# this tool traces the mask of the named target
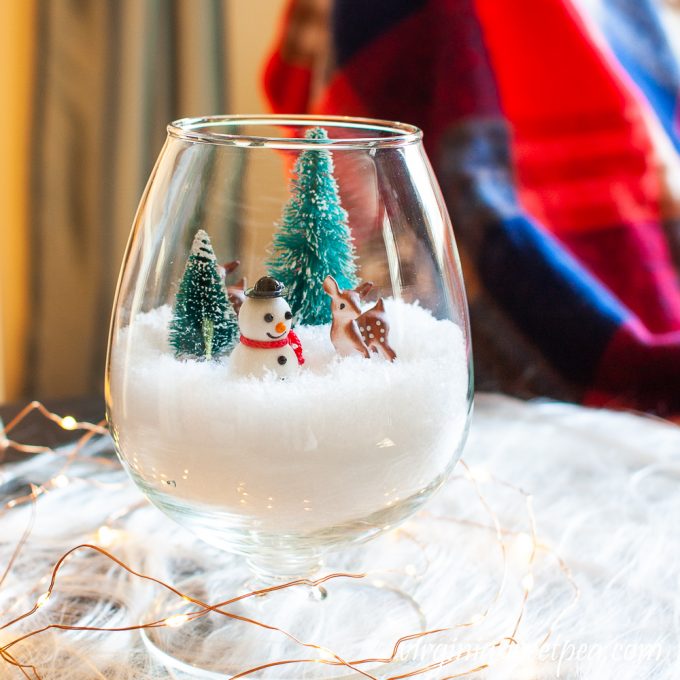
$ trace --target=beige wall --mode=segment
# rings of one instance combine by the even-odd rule
[[[228,8],[230,75],[231,87],[230,91],[231,113],[245,114],[266,112],[267,108],[261,85],[261,72],[266,56],[274,41],[287,0],[228,0]]]
[[[287,4],[286,0],[235,0],[229,0],[229,14],[228,18],[230,45],[230,113],[239,114],[268,113],[269,109],[265,99],[261,83],[261,74],[268,54],[276,38],[283,12]],[[275,223],[280,217],[280,207],[286,200],[285,186],[280,183],[279,173],[281,169],[272,165],[260,168],[260,172],[249,173],[246,185],[246,204],[257,204],[256,197],[263,183],[269,185],[272,191],[277,186],[282,192],[278,202],[273,200],[261,205],[257,229],[253,221],[246,235],[247,242],[244,251],[254,253],[263,252],[271,240]],[[242,262],[242,269],[258,276],[266,273],[251,262]]]
[[[28,137],[31,123],[30,96],[32,65],[32,37],[34,9],[34,0],[0,0],[0,115],[0,129],[4,130],[0,138],[0,203],[2,214],[0,221],[0,402],[16,398],[21,390],[27,316],[27,310],[28,194],[27,184],[28,158]]]
[[[24,379],[26,336],[31,331],[28,317],[27,276],[30,257],[28,214],[28,139],[31,116],[32,76],[35,33],[34,28],[35,0],[0,0],[0,102],[0,127],[12,133],[0,135],[0,205],[3,209],[0,224],[0,402],[20,398]],[[228,29],[229,91],[230,113],[259,113],[268,111],[261,86],[261,73],[267,54],[275,39],[280,19],[288,0],[224,0],[227,9]]]

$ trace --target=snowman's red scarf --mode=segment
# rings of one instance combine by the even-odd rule
[[[299,365],[303,365],[305,361],[303,356],[302,345],[296,333],[290,330],[285,338],[269,341],[265,341],[253,340],[243,335],[240,336],[240,342],[244,345],[248,347],[260,349],[274,349],[283,347],[287,345],[291,346],[296,356]]]

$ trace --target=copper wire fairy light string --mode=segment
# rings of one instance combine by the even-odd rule
[[[276,586],[271,589],[265,589],[262,591],[257,591],[258,594],[261,594],[267,590],[276,590],[287,586],[283,585],[285,586]],[[241,617],[243,621],[244,620],[250,623],[253,623],[257,625],[262,625],[261,622],[257,622],[251,619],[246,619],[245,617]],[[164,623],[165,620],[163,620],[159,622],[152,622],[151,624],[147,624],[147,626],[156,626],[160,623]],[[246,596],[240,596],[237,598],[233,598],[230,602],[236,601],[240,599],[244,599],[242,598]],[[339,663],[345,664],[342,659],[341,659],[336,655],[334,656],[338,659]],[[264,624],[265,625],[263,626],[273,630],[276,628]],[[295,638],[293,637],[295,636],[289,636],[297,642],[301,642]],[[317,649],[319,648],[315,645],[309,645],[312,646]],[[319,663],[318,662],[320,661],[316,659],[312,661]],[[205,612],[199,612],[197,613],[200,615]],[[355,668],[353,669],[362,672],[358,670],[360,669]],[[327,580],[327,577],[323,579],[323,580]],[[297,660],[298,664],[301,660]],[[227,605],[228,602],[223,603]],[[211,608],[208,605],[207,608]],[[285,631],[281,631],[279,632],[284,632],[285,634]],[[52,584],[52,588],[53,586],[55,584]],[[271,666],[271,664],[268,665]],[[303,644],[305,643],[300,643]],[[325,650],[328,651],[330,650]]]
[[[77,551],[85,549],[96,551],[122,568],[131,575],[160,585],[182,599],[195,605],[199,609],[184,615],[178,615],[182,623],[189,622],[212,612],[283,634],[297,644],[325,653],[333,658],[287,659],[270,662],[241,672],[232,678],[244,677],[263,669],[292,664],[315,663],[346,667],[368,678],[378,679],[358,667],[371,662],[393,663],[402,644],[431,635],[477,624],[488,616],[494,605],[500,600],[507,578],[507,548],[504,537],[518,532],[503,529],[497,515],[488,504],[468,466],[461,460],[466,475],[491,521],[491,525],[449,518],[439,518],[492,530],[503,557],[503,576],[493,599],[483,612],[471,621],[403,636],[396,641],[388,658],[379,657],[347,661],[325,647],[300,640],[284,629],[226,611],[222,608],[244,599],[300,585],[315,587],[331,579],[340,578],[363,579],[371,572],[358,574],[338,573],[330,574],[315,580],[302,579],[246,593],[214,605],[189,597],[162,580],[136,571],[101,547],[89,544],[81,544],[63,554],[54,567],[49,587],[30,610],[1,626],[1,631],[33,615],[52,595],[59,571],[67,558]],[[76,460],[84,444],[94,436],[109,434],[102,425],[76,421],[68,416],[64,418],[48,410],[39,402],[31,402],[5,427],[0,429],[0,449],[12,448],[23,453],[51,453],[64,456],[66,462],[57,475],[41,485],[31,485],[31,493],[11,500],[3,508],[4,513],[29,502],[33,503],[32,518],[18,542],[0,581],[1,586],[31,534],[37,497],[60,485],[54,483],[57,476]],[[35,410],[65,430],[85,430],[84,434],[69,452],[59,454],[48,447],[21,444],[7,438],[7,434],[30,413]],[[9,649],[22,641],[50,629],[102,632],[121,632],[177,625],[176,615],[136,625],[121,627],[73,626],[62,624],[50,624],[26,633],[0,647],[0,658],[21,671],[24,677],[41,679],[35,665],[20,663]],[[530,495],[517,487],[498,480],[493,480],[523,495],[526,502],[532,545],[527,574],[531,573],[539,549],[551,552],[574,589],[574,597],[552,622],[540,645],[544,645],[561,618],[578,598],[578,588],[567,565],[554,551],[538,542],[535,519]],[[389,679],[398,680],[417,676],[466,658],[470,655],[518,642],[515,638],[526,609],[531,588],[525,587],[520,609],[515,621],[513,634],[482,648],[465,651]],[[112,523],[147,503],[143,501],[131,505],[110,515],[107,521]],[[476,667],[441,679],[448,680],[479,672],[489,667],[487,662]],[[422,543],[405,529],[399,529],[400,533],[422,547]],[[111,465],[111,460],[92,456],[87,461]]]
[[[551,623],[545,635],[539,644],[539,648],[545,645],[557,624],[575,604],[579,599],[580,591],[567,564],[555,551],[539,542],[537,535],[535,516],[532,503],[532,496],[519,487],[489,476],[493,481],[510,489],[524,496],[528,520],[531,534],[531,552],[528,563],[527,575],[532,574],[532,569],[536,559],[539,548],[543,549],[552,554],[557,560],[561,570],[573,590],[572,599],[558,613]],[[519,534],[520,532],[502,529],[497,516],[489,506],[467,464],[461,460],[460,464],[466,471],[468,479],[473,483],[477,495],[491,517],[493,526],[447,517],[437,519],[444,519],[458,523],[464,523],[495,531],[499,544],[503,547],[504,563],[504,571],[507,571],[507,556],[505,548],[505,543],[502,539],[503,534]],[[517,644],[516,635],[525,612],[531,587],[525,587],[519,612],[516,619],[512,635],[504,639],[508,642]],[[411,677],[458,660],[462,657],[459,655],[443,660],[424,668],[418,669],[405,675],[392,677],[387,680],[398,680],[402,678]],[[409,639],[416,639],[435,632],[444,632],[449,629],[443,629],[409,636]],[[500,597],[500,588],[496,598],[482,616],[487,616],[491,608]],[[479,668],[466,671],[462,675],[473,673],[488,667],[488,663]],[[468,626],[472,624],[458,624],[451,628]],[[503,641],[490,646],[499,647]],[[396,656],[396,651],[389,660],[393,660]],[[472,625],[476,624],[480,620],[476,618]],[[472,650],[472,654],[484,650]],[[454,675],[446,678],[460,677],[460,675]],[[397,641],[398,646],[404,639]]]
[[[419,636],[407,636],[407,637],[412,639],[414,637],[419,637],[422,635],[417,635]],[[252,620],[249,620],[249,622],[254,623],[259,623]],[[153,622],[155,623],[149,624],[150,625],[157,625],[158,622]],[[234,599],[241,599],[244,597],[242,596],[239,597]],[[278,586],[276,589],[280,588],[282,586]],[[317,662],[320,660],[315,660],[313,661]],[[343,662],[342,661],[338,659],[341,663]],[[271,628],[273,627],[268,627]],[[359,669],[354,669],[357,670]]]
[[[538,551],[541,550],[551,555],[557,562],[561,572],[572,590],[572,598],[556,615],[538,646],[543,647],[551,636],[555,627],[570,609],[574,607],[580,598],[580,589],[569,567],[564,560],[553,548],[538,540],[537,533],[535,513],[533,509],[533,499],[532,495],[520,487],[498,478],[491,473],[487,473],[489,480],[500,486],[505,487],[524,497],[528,522],[531,530],[532,549],[529,561],[529,568],[533,567]],[[498,531],[497,523],[492,527],[479,522],[456,518],[442,517],[430,514],[429,516],[444,520],[490,530]],[[508,529],[502,529],[503,535],[519,535],[524,532]],[[461,460],[460,464],[470,472],[469,468],[465,462]],[[525,588],[525,598],[527,590],[531,590]]]
[[[402,680],[420,675],[438,669],[476,654],[479,650],[468,650],[442,660],[436,661],[423,668],[419,668],[409,672],[394,676],[390,676],[387,680]],[[500,646],[503,641],[500,641],[492,645],[489,645],[488,649]],[[467,670],[461,675],[466,675],[476,671]],[[482,668],[487,668],[489,664],[484,664]],[[455,675],[448,677],[457,677]],[[456,674],[459,676],[462,674]]]
[[[109,433],[104,424],[104,420],[97,424],[86,422],[81,422],[70,416],[63,417],[48,410],[41,402],[33,401],[26,406],[8,423],[0,428],[0,462],[2,462],[7,449],[12,449],[24,454],[56,453],[52,448],[40,445],[22,444],[8,438],[7,435],[29,415],[36,410],[48,420],[56,424],[63,429],[68,431],[85,430],[89,436],[82,437],[78,440],[74,454],[85,445],[90,438],[95,435],[105,435]]]
[[[193,620],[212,612],[273,631],[282,633],[298,644],[328,653],[335,658],[336,662],[320,659],[314,661],[320,663],[331,663],[344,666],[374,680],[378,679],[354,666],[326,647],[301,641],[295,636],[281,628],[223,610],[222,608],[237,601],[300,585],[316,587],[332,579],[344,577],[357,579],[363,578],[366,574],[334,573],[314,580],[303,579],[262,589],[241,595],[216,605],[211,605],[185,594],[162,580],[136,571],[101,547],[89,544],[81,544],[64,553],[53,569],[51,580],[47,590],[31,609],[1,626],[0,630],[7,628],[32,615],[52,596],[60,569],[69,556],[82,549],[94,550],[114,562],[133,576],[161,585],[182,599],[198,606],[198,610],[185,615],[185,621]],[[13,646],[29,638],[52,629],[76,631],[125,632],[167,626],[172,617],[165,617],[150,622],[128,626],[114,627],[79,626],[52,623],[31,631],[14,639],[0,649],[3,654]]]
[[[29,517],[29,521],[11,555],[7,565],[0,579],[0,588],[11,570],[23,547],[27,542],[35,522],[36,510],[36,506],[35,502],[37,495],[33,487],[31,496],[33,501],[31,508],[31,513]],[[39,678],[37,670],[33,665],[25,665],[21,664],[8,652],[0,648],[0,658],[17,667],[24,676],[30,680],[30,676],[25,669],[28,668],[32,670],[35,678]]]
[[[497,542],[501,552],[503,567],[502,578],[493,598],[484,610],[471,620],[444,627],[432,629],[400,638],[395,644],[391,656],[385,659],[373,659],[369,661],[391,663],[395,659],[402,644],[409,641],[422,639],[428,636],[474,626],[486,619],[493,608],[500,600],[506,584],[508,569],[507,550],[499,518],[484,497],[478,484],[464,460],[459,461],[466,473],[465,478],[471,483],[480,503],[492,522]],[[402,678],[413,677],[450,664],[487,649],[501,646],[505,641],[514,642],[514,634],[488,647],[469,650],[399,676],[392,676],[387,680],[398,680]],[[468,674],[482,670],[488,667],[487,663],[477,669],[472,669],[462,674]],[[462,676],[457,674],[447,677],[452,678]],[[523,611],[526,601],[523,601],[522,606]]]
[[[8,439],[6,435],[33,411],[37,410],[51,421],[68,430],[80,428],[86,430],[86,434],[80,437],[70,451],[65,454],[65,464],[46,482],[40,485],[30,484],[31,493],[9,500],[0,510],[0,516],[9,510],[28,501],[32,502],[32,518],[11,556],[7,567],[0,578],[0,587],[6,578],[28,539],[35,519],[35,501],[40,494],[46,493],[49,487],[58,487],[57,481],[64,473],[77,459],[80,452],[89,440],[96,435],[108,433],[100,424],[80,423],[71,418],[74,425],[65,426],[64,422],[70,423],[67,418],[63,418],[49,411],[39,402],[34,401],[22,410],[7,426],[3,426],[0,435],[2,439],[2,446],[0,451],[3,456],[6,449],[11,447],[19,452],[28,454],[35,453],[35,449],[41,449],[41,453],[57,453],[51,448],[20,444]],[[105,459],[93,456],[90,460],[96,462],[112,462]]]
[[[35,500],[37,497],[34,486],[32,489],[31,496],[34,501],[31,506],[31,511],[29,516],[29,520],[12,553],[5,568],[0,576],[0,586],[1,588],[13,567],[24,546],[27,542],[34,526],[36,515],[36,507]]]
[[[324,652],[332,656],[336,661],[324,659],[298,660],[287,660],[266,665],[265,667],[271,667],[291,663],[318,663],[330,665],[341,665],[357,672],[364,676],[373,680],[379,680],[372,675],[357,667],[361,662],[353,662],[342,659],[338,654],[326,647],[313,643],[305,642],[287,630],[251,618],[224,611],[224,607],[245,599],[263,595],[299,585],[304,585],[310,587],[317,587],[330,580],[339,578],[362,579],[366,577],[367,573],[359,573],[355,574],[338,572],[330,574],[314,580],[302,579],[249,592],[212,606],[206,605],[209,610],[243,622],[252,624],[265,629],[282,634],[300,646]],[[232,679],[250,674],[262,668],[250,669],[232,677]]]
[[[469,468],[464,461],[459,461],[468,474],[467,479],[472,483],[475,491],[484,509],[489,516],[496,530],[496,536],[501,552],[503,563],[503,576],[492,600],[482,612],[469,621],[459,623],[449,626],[435,628],[403,636],[395,642],[390,656],[364,659],[353,663],[390,663],[395,660],[402,645],[408,642],[422,639],[426,637],[463,628],[471,627],[480,623],[486,618],[494,606],[499,601],[505,586],[507,575],[507,550],[501,529],[500,522],[497,515],[485,500],[478,485],[473,477],[469,475]]]
[[[216,613],[270,630],[282,633],[298,644],[331,654],[339,663],[368,677],[374,677],[354,667],[329,649],[312,643],[306,643],[283,629],[246,617],[224,611],[223,607],[242,600],[300,585],[316,587],[332,579],[341,578],[360,579],[365,577],[365,573],[357,574],[339,572],[327,575],[314,580],[302,579],[261,589],[240,595],[215,605],[211,605],[189,596],[163,581],[154,577],[138,572],[101,547],[89,544],[81,544],[64,553],[54,567],[48,589],[31,609],[1,626],[0,630],[7,628],[32,615],[50,598],[54,590],[59,572],[68,557],[82,549],[88,549],[96,551],[114,562],[133,576],[156,583],[169,590],[177,596],[198,606],[200,609],[185,615],[187,620],[192,620],[211,612]],[[62,624],[49,624],[19,637],[2,647],[0,651],[5,652],[10,648],[24,640],[51,629],[65,630],[122,632],[167,625],[168,617],[147,623],[123,627],[74,626]]]
[[[572,591],[572,598],[558,613],[553,620],[544,637],[539,644],[540,648],[547,642],[551,635],[553,630],[557,624],[576,603],[580,598],[580,589],[572,573],[570,568],[562,557],[551,547],[543,542],[537,541],[536,546],[536,551],[542,551],[550,555],[556,560],[561,571],[569,585]],[[493,531],[493,527],[480,522],[462,519],[446,517],[435,515],[425,511],[422,516],[428,516],[434,519],[452,522],[458,524],[486,530]],[[518,536],[524,533],[518,530],[502,529],[503,535],[511,535]]]
[[[574,607],[580,598],[580,589],[573,575],[571,570],[562,557],[558,555],[555,551],[542,545],[539,546],[549,551],[557,561],[561,571],[564,575],[572,589],[572,598],[557,614],[553,619],[544,637],[538,645],[539,649],[545,645],[551,636],[561,619]]]
[[[537,542],[538,542],[536,530],[535,518],[531,496],[527,495],[525,499],[531,534],[531,553],[529,559],[525,578],[530,577],[533,579],[533,567],[536,560],[537,552]],[[517,618],[511,637],[515,638],[526,610],[526,604],[528,601],[531,587],[524,585],[524,591],[522,601],[522,607]]]
[[[27,678],[31,680],[31,677],[28,673],[26,669],[30,669],[33,673],[33,678],[40,680],[40,676],[35,666],[30,664],[22,664],[15,659],[11,654],[4,652],[0,653],[0,658],[6,660],[9,664],[14,666]]]
[[[427,553],[426,544],[405,527],[397,527],[394,531],[395,537],[401,538],[405,538],[413,543],[417,546],[424,561],[424,565],[420,572],[410,573],[407,572],[408,575],[418,579],[422,578],[428,571],[431,566],[431,560]],[[390,569],[380,570],[380,573],[404,573],[403,569],[393,568],[395,569]]]
[[[468,480],[472,483],[476,493],[485,510],[489,515],[496,531],[496,536],[502,553],[504,566],[502,580],[494,598],[482,614],[467,622],[460,623],[450,626],[432,629],[404,636],[397,640],[389,657],[378,657],[355,660],[349,662],[355,666],[371,663],[392,663],[396,658],[400,647],[407,642],[420,639],[443,632],[449,632],[458,628],[470,627],[476,625],[486,618],[492,608],[499,600],[505,585],[507,570],[507,552],[499,519],[486,500],[466,463],[461,461],[462,465],[466,471]],[[516,643],[514,636],[521,621],[528,597],[528,589],[525,594],[515,625],[513,634],[496,643],[484,648],[469,650],[441,660],[399,676],[392,676],[386,680],[398,680],[402,678],[413,677],[450,664],[482,651],[499,647],[505,642]],[[296,659],[281,660],[251,668],[236,675],[232,679],[244,677],[258,671],[283,665],[317,662],[320,660]],[[535,533],[531,535],[534,539],[531,561],[535,560]],[[464,673],[478,672],[476,668]],[[478,669],[488,668],[488,663]],[[460,677],[456,675],[447,677]]]
[[[424,631],[403,636],[395,642],[390,656],[384,657],[363,658],[358,660],[352,660],[352,664],[357,666],[369,663],[379,663],[388,664],[393,662],[396,658],[400,648],[404,643],[425,638],[437,634],[476,625],[486,618],[494,605],[498,602],[504,589],[507,573],[507,551],[501,529],[500,520],[483,496],[476,481],[470,472],[469,468],[465,462],[460,461],[466,471],[468,479],[472,484],[479,499],[490,518],[496,530],[496,536],[501,549],[503,560],[503,577],[500,585],[492,601],[482,613],[470,621]],[[396,680],[400,678],[413,677],[462,659],[474,653],[478,653],[484,650],[474,649],[437,662],[430,665],[401,676],[393,676],[387,680]],[[298,660],[287,659],[281,661],[277,661],[251,668],[236,675],[232,679],[244,677],[258,671],[278,666],[299,663],[319,662],[318,660],[296,659]],[[520,612],[515,629],[517,629],[522,613]],[[501,645],[502,641],[489,647],[497,647]],[[503,640],[514,641],[513,636]],[[523,609],[526,603],[526,598],[522,604]]]
[[[96,424],[80,422],[69,416],[63,417],[49,411],[39,402],[34,401],[26,407],[5,426],[0,429],[0,464],[8,448],[27,455],[44,454],[52,454],[63,458],[64,464],[44,483],[37,487],[45,492],[48,486],[59,486],[58,481],[62,478],[69,467],[79,460],[79,455],[83,448],[93,437],[101,435],[108,435],[108,431],[104,426],[104,419]],[[22,444],[8,438],[7,434],[24,420],[29,414],[36,410],[45,417],[67,431],[73,431],[81,429],[87,432],[65,451],[59,452],[47,446]],[[88,462],[114,468],[118,465],[113,461],[100,456],[87,456]],[[11,508],[28,499],[28,495],[10,500],[5,506]]]
[[[32,401],[19,412],[4,428],[4,432],[7,433],[13,429],[31,413],[36,410],[40,413],[47,419],[55,423],[66,430],[84,430],[96,434],[105,435],[109,434],[107,428],[102,425],[83,421],[78,421],[70,416],[63,417],[55,413],[50,411],[39,401]]]

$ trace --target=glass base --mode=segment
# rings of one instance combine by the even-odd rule
[[[355,668],[368,672],[384,663],[374,657],[377,649],[385,659],[391,655],[394,644],[400,637],[425,630],[425,615],[417,602],[403,587],[379,580],[340,577],[325,582],[320,588],[301,585],[242,599],[222,608],[228,615],[212,612],[193,620],[184,620],[182,616],[196,611],[196,606],[169,593],[161,595],[155,602],[150,620],[172,617],[169,621],[181,624],[143,630],[144,641],[151,652],[176,678],[217,679],[239,677],[248,670],[259,669],[252,677],[282,680],[289,678],[335,679],[357,677],[357,670],[343,663],[361,662]],[[178,590],[202,601],[214,604],[250,591],[253,582],[244,581],[244,571],[230,570],[217,576],[201,575],[178,584]],[[391,673],[398,664],[392,661],[390,667]],[[287,663],[267,666],[283,660]]]

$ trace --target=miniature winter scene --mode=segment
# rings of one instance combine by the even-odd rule
[[[176,284],[174,301],[136,314],[116,335],[110,383],[111,399],[116,406],[114,437],[132,476],[162,507],[208,507],[229,522],[269,533],[313,534],[358,522],[387,524],[404,516],[403,508],[441,484],[455,461],[454,454],[464,435],[468,414],[469,358],[462,328],[448,318],[437,318],[417,301],[405,301],[361,278],[362,268],[351,233],[352,216],[342,208],[330,150],[303,151],[294,165],[290,194],[268,250],[252,280],[231,281],[241,276],[238,260],[221,265],[208,233],[197,224],[183,276]],[[326,139],[324,129],[310,129],[308,139]]]

